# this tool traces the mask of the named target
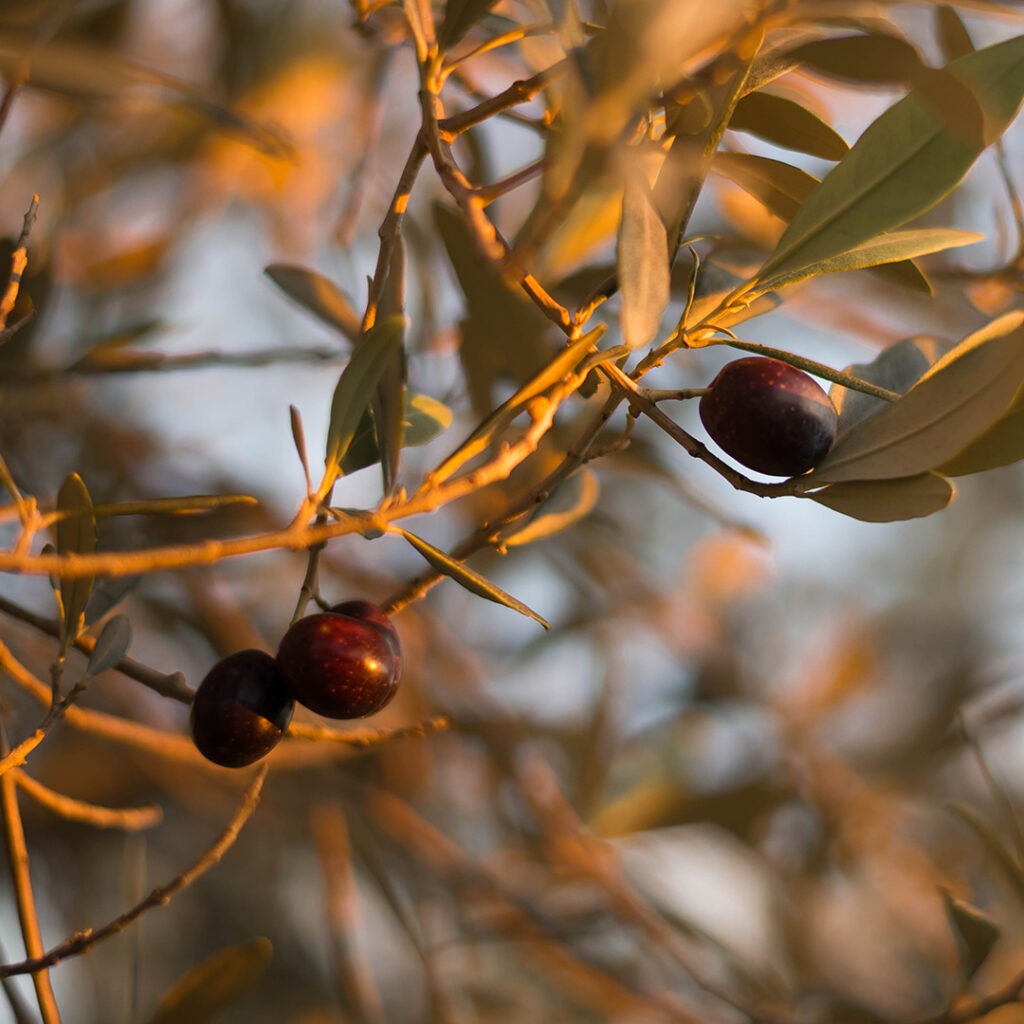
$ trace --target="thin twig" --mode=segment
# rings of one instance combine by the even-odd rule
[[[96,805],[60,794],[32,778],[20,768],[10,772],[17,786],[40,805],[67,820],[92,826],[98,828],[137,831],[153,828],[163,820],[163,811],[157,804],[133,808],[110,808]]]
[[[19,963],[0,965],[0,977],[43,971],[68,958],[85,952],[100,942],[120,932],[148,910],[165,905],[176,895],[217,864],[234,843],[258,804],[267,771],[265,764],[257,772],[245,792],[237,812],[227,827],[215,841],[191,866],[167,883],[152,890],[148,896],[130,909],[99,928],[83,930],[72,935],[46,953],[31,953],[29,958]]]

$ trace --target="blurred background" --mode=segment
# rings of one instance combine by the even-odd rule
[[[1024,783],[1021,736],[1024,666],[1024,479],[1019,465],[960,479],[954,505],[929,519],[889,525],[860,524],[810,502],[739,495],[641,419],[625,447],[590,466],[599,493],[591,513],[564,533],[471,564],[552,622],[551,631],[445,581],[395,616],[407,662],[400,696],[369,724],[396,729],[443,713],[450,730],[360,751],[287,743],[273,757],[262,804],[222,864],[140,923],[52,972],[67,1022],[149,1021],[165,992],[206,958],[228,948],[240,992],[215,1020],[299,1024],[400,1021],[908,1020],[944,1012],[980,949],[993,948],[969,983],[984,994],[1013,978],[1024,958],[1020,876],[998,854],[1021,846],[1015,816]],[[289,427],[289,404],[301,411],[315,474],[333,390],[350,345],[288,300],[263,272],[270,263],[300,264],[330,277],[362,311],[383,216],[419,124],[416,66],[399,11],[386,6],[362,19],[346,4],[298,0],[54,2],[0,4],[0,63],[9,77],[29,45],[34,69],[0,130],[0,227],[10,252],[34,193],[40,200],[18,312],[33,318],[0,347],[0,449],[21,489],[50,504],[67,473],[80,472],[96,503],[203,493],[249,493],[260,504],[183,517],[120,517],[100,521],[101,549],[136,548],[258,531],[287,523],[306,494]],[[30,774],[66,795],[110,806],[160,804],[161,825],[132,835],[71,823],[21,801],[45,944],[110,919],[193,861],[233,815],[243,783],[232,773],[60,725],[30,760]],[[930,222],[986,232],[989,241],[930,264],[935,294],[921,294],[863,272],[815,282],[743,328],[743,337],[846,367],[911,334],[957,340],[1017,302],[1021,281],[1010,198],[991,152]],[[429,167],[417,182],[407,222],[409,383],[453,408],[455,425],[430,445],[406,451],[401,476],[413,486],[556,341],[529,307],[518,309],[521,349],[488,347],[464,328],[473,256]],[[275,649],[294,608],[307,563],[302,553],[265,553],[204,568],[104,583],[91,614],[128,613],[137,661],[196,685],[217,658],[245,646]],[[425,568],[418,554],[393,539],[333,542],[320,563],[324,598],[386,600]],[[717,239],[712,267],[753,267],[782,224],[743,192],[711,178],[690,231]],[[612,263],[618,206],[597,195],[543,253],[540,275],[567,302]],[[542,154],[536,126],[503,118],[471,133],[456,152],[474,180],[498,180]],[[189,709],[111,671],[91,683],[81,705],[184,735]],[[851,142],[896,93],[795,75],[785,81]],[[543,38],[477,58],[450,88],[453,111],[544,66]],[[499,485],[414,525],[432,543],[449,548],[502,505],[509,492]],[[39,679],[47,679],[56,641],[16,616],[0,613],[0,638]],[[702,387],[728,357],[716,350],[677,354],[646,381],[657,387]],[[934,63],[941,60],[931,4],[881,6]],[[1022,18],[979,3],[961,13],[978,45],[1022,32]],[[4,575],[0,596],[33,613],[57,616],[47,579]],[[337,504],[371,508],[381,496],[379,470],[366,468],[338,484]],[[12,737],[27,735],[38,713],[7,680],[1,684]],[[2,959],[23,956],[12,891],[0,887]],[[536,195],[529,183],[488,210],[510,235]],[[31,983],[17,978],[0,1021],[33,1020]],[[543,21],[540,4],[499,4],[494,17]],[[555,455],[542,448],[509,486],[542,477]],[[1005,137],[1004,167],[1024,167],[1020,124]],[[768,143],[730,131],[725,146],[771,154]],[[588,411],[583,399],[554,431],[556,440]],[[676,322],[686,293],[683,279],[664,323]],[[700,434],[695,412],[681,405],[680,422]],[[0,533],[11,545],[18,523],[5,518]],[[992,1019],[1024,1019],[1012,1004]]]

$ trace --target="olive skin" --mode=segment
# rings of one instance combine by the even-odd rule
[[[277,744],[286,732],[294,711],[295,703],[286,679],[275,659],[264,651],[251,649],[237,652],[216,663],[202,680],[193,699],[190,716],[190,731],[197,749],[209,760],[224,767],[237,768],[248,766],[268,754]]]
[[[385,634],[392,646],[396,661],[396,675],[399,681],[402,674],[402,651],[400,637],[390,618],[384,613],[380,607],[368,601],[355,599],[342,602],[334,605],[329,608],[330,613],[345,615],[371,623],[381,629]]]
[[[325,717],[337,719],[361,718],[379,711],[392,699],[397,691],[402,665],[396,634],[381,624],[352,614],[329,611],[311,615],[295,622],[282,638],[277,657],[294,697],[307,708]]]
[[[821,462],[834,443],[838,427],[838,414],[828,394],[806,373],[782,361],[766,357],[754,356],[733,361],[722,368],[700,400],[698,413],[707,432],[723,451],[749,469],[771,476],[792,477],[805,473]]]

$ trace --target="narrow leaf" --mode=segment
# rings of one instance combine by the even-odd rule
[[[562,484],[524,527],[502,538],[502,544],[507,547],[521,546],[559,533],[588,515],[595,505],[599,495],[599,486],[597,476],[590,469],[583,468]]]
[[[436,570],[451,578],[473,594],[510,608],[536,621],[546,629],[550,628],[548,623],[540,616],[525,605],[485,578],[419,537],[400,528],[395,528]]]
[[[332,399],[326,451],[327,471],[320,490],[326,494],[337,475],[341,461],[348,449],[364,411],[368,406],[383,373],[401,347],[404,330],[404,320],[398,317],[381,320],[364,336],[341,375]]]
[[[287,296],[329,326],[337,330],[355,345],[359,337],[361,326],[360,319],[349,300],[333,281],[314,271],[298,266],[283,264],[271,264],[265,268],[265,273]]]
[[[56,525],[56,552],[61,555],[92,554],[97,546],[96,521],[90,496],[83,479],[77,474],[71,474],[65,480],[58,494],[57,510],[65,515]],[[60,579],[59,583],[62,611],[61,645],[64,650],[82,628],[85,610],[93,584],[92,576],[72,579]]]
[[[628,175],[625,186],[617,250],[617,268],[622,303],[620,316],[623,340],[630,349],[647,345],[656,335],[670,295],[670,271],[666,228],[654,204],[646,181],[640,173]]]
[[[940,471],[950,476],[962,476],[984,471],[1024,460],[1024,386],[1021,387],[1007,411],[987,430],[951,459],[940,467]]]
[[[747,132],[779,146],[832,161],[842,159],[850,148],[840,134],[806,107],[786,97],[769,92],[757,91],[744,96],[736,105],[729,123],[731,129]]]
[[[964,980],[969,981],[984,964],[1001,934],[999,926],[990,918],[974,907],[962,900],[954,898],[948,891],[943,890],[942,894],[948,918],[960,951]]]
[[[439,44],[443,50],[449,49],[459,42],[474,25],[482,19],[498,0],[447,0],[444,19],[439,34]]]
[[[104,626],[88,659],[86,673],[87,677],[93,677],[117,665],[125,656],[131,644],[132,630],[128,616],[119,614],[110,619]]]
[[[268,939],[260,938],[222,950],[207,958],[190,971],[163,996],[157,1010],[149,1019],[148,1024],[207,1024],[254,984],[268,967],[272,957],[272,946]]]
[[[787,222],[795,217],[819,183],[818,179],[804,171],[781,161],[749,154],[720,152],[714,155],[713,170],[731,180],[764,204],[774,214]]]
[[[925,65],[917,49],[905,39],[889,34],[868,33],[828,38],[807,42],[792,50],[790,56],[806,67],[842,80],[876,84],[894,84],[913,81]]]
[[[405,411],[406,371],[404,347],[400,346],[382,373],[372,405],[375,433],[381,461],[384,494],[389,496],[396,486],[403,441],[402,437]],[[379,319],[398,318],[405,325],[405,249],[400,235],[395,244],[378,311]]]
[[[403,444],[408,447],[426,444],[445,431],[452,423],[452,412],[447,406],[424,394],[415,394],[407,397],[403,427]],[[362,417],[348,449],[341,463],[342,473],[348,474],[376,463],[380,459],[373,419],[367,410]]]
[[[948,809],[968,825],[981,841],[992,859],[1010,883],[1019,899],[1024,901],[1024,870],[1012,850],[995,828],[971,807],[965,804],[955,802],[947,805]]]
[[[849,517],[866,522],[893,522],[928,516],[947,507],[954,495],[954,488],[946,478],[936,473],[925,473],[916,476],[883,480],[856,480],[832,485],[804,496]]]
[[[992,337],[981,331],[964,341],[936,363],[906,395],[842,435],[823,462],[804,479],[819,482],[890,478],[916,475],[944,464],[989,428],[1009,406],[1024,377],[1024,328]]]
[[[887,232],[836,255],[782,274],[760,279],[751,294],[777,289],[812,277],[891,264],[928,254],[982,241],[985,236],[978,233],[951,229],[931,228]]]
[[[887,110],[869,126],[847,156],[828,174],[787,228],[760,273],[760,278],[777,277],[847,251],[879,234],[896,228],[933,207],[956,187],[987,143],[999,137],[1017,113],[1024,91],[1024,37],[1017,37],[960,58],[949,65],[947,71],[969,88],[985,117],[982,137],[968,138],[950,131],[920,87]]]
[[[944,5],[937,8],[936,13],[936,26],[938,38],[944,55],[948,61],[963,57],[975,50],[969,34],[957,11],[952,7]]]

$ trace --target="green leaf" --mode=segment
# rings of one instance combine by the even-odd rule
[[[354,345],[358,340],[361,329],[361,321],[350,301],[334,282],[314,271],[298,266],[283,264],[271,264],[263,271],[291,299],[329,326],[339,331]]]
[[[986,431],[938,469],[945,474],[952,476],[962,476],[984,471],[1024,460],[1024,385],[1018,391],[1008,410]]]
[[[148,1024],[207,1024],[255,983],[268,967],[272,957],[272,945],[268,939],[261,937],[220,951],[207,958],[189,972],[164,994],[156,1011],[149,1019]]]
[[[890,108],[871,124],[845,158],[826,176],[789,225],[759,275],[759,279],[776,278],[847,251],[876,236],[896,228],[933,207],[956,187],[987,143],[999,137],[1015,116],[1024,95],[1024,37],[1017,37],[957,59],[946,70],[969,88],[985,116],[982,137],[970,139],[952,132],[918,88]]]
[[[88,659],[86,673],[87,677],[93,677],[117,665],[125,656],[130,646],[132,638],[132,629],[128,616],[119,614],[110,619],[104,626]]]
[[[974,47],[968,31],[956,10],[949,6],[944,5],[936,8],[936,31],[942,51],[948,62],[974,52]]]
[[[341,461],[346,453],[361,419],[387,366],[401,348],[404,331],[404,319],[397,317],[381,320],[364,336],[341,375],[332,397],[325,461],[328,468],[320,490],[326,494],[337,475]]]
[[[731,180],[764,204],[772,213],[784,220],[789,221],[796,216],[819,183],[818,179],[804,171],[781,161],[749,154],[720,152],[715,154],[712,169]]]
[[[841,253],[782,274],[760,279],[750,294],[759,294],[765,291],[774,290],[812,277],[897,263],[931,253],[983,241],[985,236],[980,233],[940,228],[895,231],[882,234]]]
[[[756,91],[748,94],[738,101],[730,119],[729,128],[749,133],[779,146],[832,161],[842,159],[850,148],[843,138],[828,124],[801,104],[775,93]]]
[[[905,39],[889,34],[867,33],[821,39],[802,44],[791,51],[790,56],[805,67],[842,80],[876,84],[894,84],[913,81],[925,65],[917,49]]]
[[[1013,888],[1018,898],[1024,902],[1024,870],[1010,847],[994,827],[971,807],[958,802],[947,804],[948,809],[968,825],[981,841],[994,862],[1000,869]]]
[[[473,594],[510,608],[534,620],[546,629],[550,628],[548,622],[528,607],[485,578],[419,537],[403,529],[396,527],[392,528],[401,535],[438,571],[451,578]]]
[[[559,533],[588,515],[595,505],[599,495],[599,486],[596,474],[585,467],[564,481],[525,526],[502,538],[502,544],[506,547],[521,546]]]
[[[941,890],[950,925],[960,951],[964,980],[969,981],[984,964],[1001,934],[999,926],[990,918],[974,907],[964,901],[954,897],[946,890]]]
[[[894,522],[927,516],[946,508],[954,496],[954,488],[946,478],[936,473],[924,473],[915,476],[882,480],[857,480],[831,485],[821,490],[802,495],[851,518],[866,522]]]
[[[405,447],[424,445],[448,429],[452,421],[452,412],[447,406],[424,394],[413,394],[406,399],[402,438]],[[341,462],[342,472],[346,475],[376,463],[380,459],[373,419],[367,410],[362,417],[347,452]]]
[[[801,480],[812,483],[914,476],[944,464],[989,428],[1009,406],[1024,377],[1024,313],[1014,313],[1001,318],[966,339],[935,363],[903,397],[843,434],[819,466]]]
[[[56,548],[59,555],[86,555],[94,553],[97,545],[96,520],[90,495],[82,478],[77,474],[69,474],[58,493],[57,510],[65,515],[56,523]],[[80,631],[84,622],[84,615],[93,583],[93,576],[71,579],[60,578],[59,584],[62,612],[60,643],[63,652]]]
[[[650,191],[640,169],[635,167],[636,173],[627,175],[622,204],[622,214],[617,246],[617,269],[621,300],[620,321],[624,343],[631,349],[646,345],[655,337],[670,296],[670,271],[666,228],[654,205]]]
[[[400,347],[385,368],[378,384],[372,405],[372,412],[377,444],[380,452],[384,493],[389,496],[395,489],[400,463],[405,409],[406,369],[404,347]],[[390,266],[385,281],[377,315],[379,319],[398,318],[404,323],[405,301],[405,246],[399,235],[392,253]]]
[[[498,0],[447,0],[444,19],[439,34],[439,44],[442,50],[449,50],[462,39],[471,28],[482,19]]]
[[[843,372],[901,395],[910,389],[937,359],[954,346],[950,343],[926,336],[905,338],[883,350],[871,363],[849,365]],[[835,385],[829,393],[839,415],[839,435],[886,407],[890,403],[862,392]]]

